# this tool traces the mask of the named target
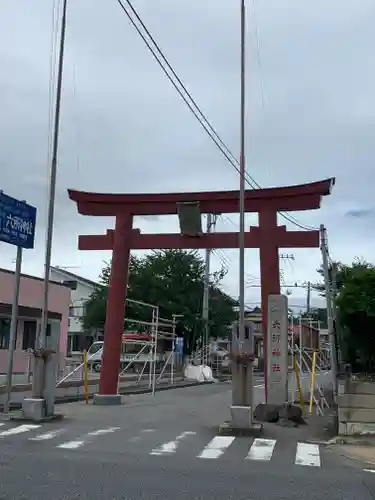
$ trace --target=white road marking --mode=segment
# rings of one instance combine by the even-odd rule
[[[129,439],[129,442],[133,442],[131,443],[137,442],[141,440],[143,434],[149,434],[155,432],[155,429],[144,429],[141,431],[141,435],[135,436]]]
[[[319,446],[315,444],[301,443],[297,443],[297,448],[295,462],[296,465],[311,466],[320,467],[321,463],[320,461]]]
[[[120,427],[112,427],[105,429],[101,429],[87,433],[86,435],[89,436],[97,436],[115,432],[115,431],[120,429]]]
[[[64,432],[64,429],[59,429],[57,430],[48,432],[38,435],[35,437],[29,438],[29,440],[34,441],[42,441],[52,439]]]
[[[363,469],[363,471],[373,473],[375,473],[375,470],[373,469]]]
[[[69,441],[61,444],[57,446],[57,448],[66,449],[76,449],[82,446],[85,442],[84,440],[77,440],[73,441]]]
[[[175,453],[178,447],[180,441],[184,439],[185,437],[194,435],[197,433],[190,431],[186,431],[181,434],[175,438],[175,440],[167,442],[152,450],[149,454],[158,456],[162,455],[171,454]]]
[[[6,425],[4,423],[0,422],[0,426]]]
[[[216,436],[209,442],[203,450],[198,456],[197,458],[211,459],[215,459],[221,456],[224,452],[231,444],[234,441],[235,437],[229,436]]]
[[[9,429],[5,431],[0,432],[0,437],[3,437],[15,435],[27,432],[41,427],[41,425],[25,424],[26,425],[21,425],[14,428]]]
[[[85,437],[89,438],[91,437],[103,435],[114,432],[120,429],[120,427],[112,427],[105,429],[101,429],[87,433],[83,438],[63,443],[57,446],[57,448],[66,449],[76,449],[84,445],[88,440],[84,439]]]
[[[250,449],[246,459],[252,460],[263,461],[267,461],[271,460],[276,443],[276,440],[272,439],[262,439],[258,438],[254,440],[254,441]]]

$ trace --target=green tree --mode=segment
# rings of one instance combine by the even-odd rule
[[[110,263],[104,262],[104,266],[99,277],[99,282],[96,288],[88,300],[85,305],[85,316],[81,318],[82,323],[85,330],[95,329],[93,330],[101,330],[104,328],[106,313],[107,295],[110,276]],[[131,255],[129,266],[129,271],[132,276],[137,275],[140,264],[140,260]],[[134,305],[130,305],[129,310],[134,309]]]
[[[202,301],[204,285],[204,261],[196,251],[173,250],[164,250],[150,252],[143,257],[136,257],[132,256],[129,267],[129,280],[127,296],[131,299],[159,305],[160,317],[171,319],[173,314],[183,315],[183,323],[189,337],[192,342],[199,336],[202,328]],[[226,272],[222,269],[210,276],[210,299],[209,304],[210,316],[209,320],[212,336],[218,337],[226,335],[229,326],[235,319],[236,315],[234,307],[238,304],[218,287]],[[106,262],[100,277],[100,283],[86,304],[86,313],[82,320],[85,328],[103,329],[105,320],[106,303],[110,272],[110,264]],[[150,321],[150,309],[128,302],[126,308],[126,317],[136,319]]]
[[[327,309],[325,308],[313,308],[307,313],[308,312],[303,312],[301,316],[303,317],[301,318],[307,318],[311,319],[313,327],[318,329],[318,324],[321,329],[326,329],[328,328],[327,319]]]
[[[350,266],[345,266],[345,270],[336,303],[339,311],[339,316],[340,322],[343,328],[343,342],[345,361],[351,364],[353,371],[373,371],[375,367],[375,269],[374,265],[364,261],[357,260]]]
[[[353,270],[360,269],[358,270],[365,269],[372,265],[363,260],[359,258],[355,258],[350,266],[339,261],[334,261],[330,264],[328,272],[331,281],[332,280],[334,271],[335,272],[336,284],[336,291],[339,292],[343,286],[346,279],[352,274]],[[322,265],[316,270],[323,280],[313,285],[312,286],[315,290],[319,292],[321,296],[325,296],[324,273]]]

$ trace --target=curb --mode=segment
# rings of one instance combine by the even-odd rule
[[[375,441],[374,439],[370,440],[366,439],[366,437],[362,437],[354,438],[342,436],[336,436],[333,438],[326,442],[329,445],[337,445],[358,446],[371,447],[375,447]]]
[[[191,382],[179,382],[174,385],[156,386],[155,388],[155,392],[160,392],[164,391],[177,389],[182,388],[195,387],[205,385],[213,384],[215,381],[194,382],[190,381]],[[123,388],[120,392],[121,395],[151,394],[153,390],[148,387]],[[60,404],[77,402],[82,401],[85,399],[84,395],[78,395],[76,396],[72,396],[62,397],[56,398],[55,403],[56,405]],[[17,410],[22,409],[22,403],[10,403],[10,410]],[[3,410],[4,409],[0,408],[0,416],[3,415]],[[91,400],[93,399],[93,395],[90,395],[88,399]]]

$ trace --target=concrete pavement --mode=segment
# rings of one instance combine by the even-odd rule
[[[375,474],[364,473],[357,462],[350,462],[325,447],[302,441],[305,430],[276,428],[269,428],[260,440],[217,436],[218,425],[229,416],[230,387],[227,383],[210,385],[159,393],[154,396],[144,395],[128,397],[125,406],[106,408],[74,403],[59,406],[67,418],[37,426],[22,422],[3,421],[0,430],[0,478],[2,485],[2,497],[17,500],[60,500],[79,497],[83,499],[171,500],[187,499],[192,500],[241,500],[247,498],[258,500],[288,499],[313,500],[324,497],[330,500],[369,500],[375,488]],[[262,398],[261,386],[255,395],[258,400]]]

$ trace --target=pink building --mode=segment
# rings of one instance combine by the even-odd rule
[[[14,358],[14,373],[25,373],[27,369],[29,356],[24,352],[28,349],[34,348],[37,330],[40,324],[43,290],[43,279],[27,275],[22,275],[21,279],[17,329],[16,348]],[[14,289],[14,272],[0,268],[0,373],[5,373],[6,371],[9,343],[11,306]],[[61,333],[60,340],[60,354],[61,362],[65,357],[67,347],[68,321],[71,289],[67,285],[50,281],[49,291],[49,311],[48,316],[49,320],[59,321]]]

